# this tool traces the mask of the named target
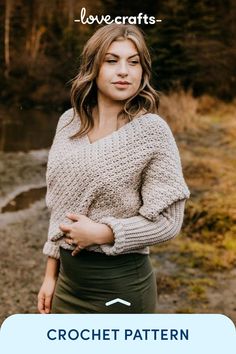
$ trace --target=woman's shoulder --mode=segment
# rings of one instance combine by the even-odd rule
[[[171,130],[168,124],[165,120],[164,118],[163,118],[159,115],[155,113],[147,113],[137,118],[143,123],[143,125],[144,129],[146,127],[150,133],[153,133],[154,135],[159,134],[157,135],[164,134],[172,134]]]
[[[68,122],[74,115],[74,109],[72,108],[70,108],[68,109],[62,113],[59,117],[58,124],[61,125]]]
[[[78,116],[76,112],[73,107],[71,108],[70,108],[65,111],[60,115],[57,126],[57,132],[67,125],[72,122],[72,120],[76,117],[78,120]]]

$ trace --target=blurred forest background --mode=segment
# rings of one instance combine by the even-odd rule
[[[140,12],[163,20],[155,25],[142,25],[153,59],[153,85],[160,93],[160,115],[167,120],[176,138],[180,151],[184,174],[191,191],[191,199],[187,202],[185,219],[181,235],[169,243],[152,247],[152,261],[156,270],[159,295],[159,312],[194,313],[223,313],[229,316],[236,322],[236,109],[236,3],[232,0],[175,0],[137,1],[95,0],[90,1],[62,0],[0,0],[0,58],[1,62],[0,71],[0,205],[1,209],[0,220],[0,321],[12,313],[36,313],[36,298],[44,272],[45,258],[42,254],[42,248],[47,236],[48,220],[49,216],[44,200],[46,189],[45,174],[48,152],[60,113],[70,107],[70,80],[77,74],[81,49],[97,25],[85,25],[74,21],[80,14],[81,8],[85,7],[88,15],[135,16]]]
[[[234,0],[197,0],[192,2],[188,0],[166,0],[146,1],[138,0],[134,2],[127,1],[105,0],[82,1],[70,0],[35,0],[31,1],[23,0],[1,0],[0,5],[2,49],[0,53],[2,64],[0,70],[1,94],[1,100],[9,104],[19,104],[24,107],[30,107],[34,104],[57,108],[68,105],[68,89],[65,84],[77,73],[81,48],[96,26],[92,25],[86,25],[72,21],[79,17],[81,8],[86,6],[87,14],[97,15],[109,14],[113,17],[119,15],[136,15],[140,12],[164,20],[156,25],[141,25],[147,35],[147,39],[151,49],[153,61],[153,81],[157,89],[164,92],[181,87],[186,90],[191,88],[196,96],[206,93],[227,100],[233,99],[236,92],[236,71],[235,67],[236,57],[236,5]]]

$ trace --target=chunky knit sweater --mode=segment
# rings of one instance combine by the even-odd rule
[[[150,246],[167,240],[177,235],[182,225],[185,201],[189,196],[189,191],[183,177],[179,152],[169,126],[162,118],[155,114],[147,114],[139,116],[112,133],[91,143],[87,135],[77,138],[69,137],[79,130],[80,122],[78,115],[72,120],[74,109],[69,109],[60,117],[53,142],[49,153],[46,177],[47,185],[46,203],[50,213],[48,240],[44,246],[43,253],[55,258],[59,258],[59,247],[70,249],[75,248],[66,243],[63,238],[63,232],[58,228],[61,223],[68,224],[73,223],[65,217],[68,212],[82,214],[87,216],[96,222],[106,224],[112,228],[114,236],[114,245],[107,244],[88,247],[87,250],[113,255],[135,252],[147,254]]]

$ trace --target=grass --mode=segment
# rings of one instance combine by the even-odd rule
[[[177,291],[180,297],[186,299],[186,306],[178,308],[176,312],[192,313],[197,302],[207,303],[207,289],[216,286],[216,273],[226,274],[236,266],[236,133],[236,101],[227,104],[211,97],[205,96],[195,99],[190,92],[185,93],[181,91],[161,97],[161,106],[160,115],[166,119],[175,135],[180,152],[185,179],[191,191],[191,198],[187,201],[184,222],[181,235],[170,242],[152,247],[157,260],[167,259],[169,263],[175,264],[176,271],[168,274],[159,274],[158,282],[161,292],[167,294]]]

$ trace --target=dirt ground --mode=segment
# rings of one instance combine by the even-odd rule
[[[43,276],[46,258],[42,253],[42,248],[46,239],[49,216],[43,196],[30,204],[29,200],[19,210],[7,211],[0,213],[0,290],[0,324],[9,315],[17,313],[37,313],[36,305],[38,292]],[[155,251],[152,255],[152,260],[156,271],[159,294],[159,313],[221,313],[229,316],[236,324],[236,269],[222,272],[214,272],[210,275],[215,283],[208,287],[203,297],[200,291],[196,291],[195,298],[186,295],[187,281],[193,277],[204,279],[204,274],[199,269],[189,267],[183,268],[176,265],[171,254],[163,250],[159,253]],[[1,178],[0,201],[0,206],[3,207],[10,203],[12,205],[16,204],[14,198],[26,191],[37,187],[42,188],[45,184],[45,172],[48,150],[38,150],[25,153],[0,153],[0,174]],[[173,279],[177,280],[180,275],[183,279],[183,272],[185,281],[173,283]]]

